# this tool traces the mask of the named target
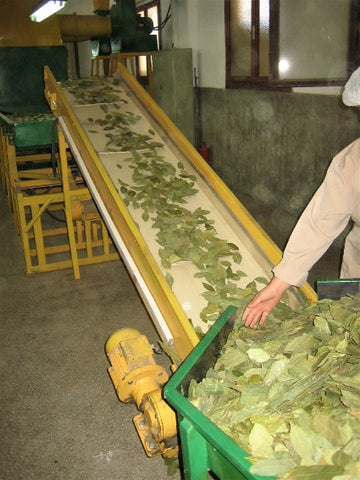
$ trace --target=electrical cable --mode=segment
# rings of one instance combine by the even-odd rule
[[[46,209],[45,212],[54,220],[58,222],[65,223],[66,223],[66,218],[61,218],[57,216],[52,212],[48,209]]]
[[[171,16],[171,3],[170,1],[169,6],[167,12],[163,21],[157,26],[152,29],[154,30],[160,30],[164,28],[169,20],[170,20]]]
[[[56,215],[47,208],[46,208],[44,212],[54,220],[58,222],[65,223],[66,219],[65,218],[61,218]],[[38,194],[40,189],[36,189],[37,190],[35,193],[35,189],[26,189],[23,191],[29,196],[39,195]],[[43,190],[42,195],[45,195],[51,191],[51,187],[45,187],[41,190]]]

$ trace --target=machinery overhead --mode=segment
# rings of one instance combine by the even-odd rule
[[[93,40],[101,44],[98,54],[103,55],[121,51],[152,51],[157,49],[155,36],[151,34],[153,27],[151,19],[137,16],[135,0],[116,0],[110,9],[110,0],[94,0],[94,15],[58,14],[41,23],[35,23],[30,20],[29,15],[34,4],[34,0],[18,1],[3,0],[0,6],[0,23],[2,34],[0,41],[0,47],[27,46],[48,46],[62,45],[68,42],[79,42],[87,40]],[[16,7],[17,15],[12,15]]]

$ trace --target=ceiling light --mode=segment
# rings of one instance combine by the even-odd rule
[[[33,9],[30,15],[30,19],[35,22],[41,22],[47,18],[54,14],[64,7],[66,3],[66,0],[43,0],[36,5]]]

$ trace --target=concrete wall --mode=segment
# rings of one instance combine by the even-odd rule
[[[245,90],[206,89],[201,89],[201,108],[203,139],[211,149],[213,168],[243,203],[246,207],[255,203],[263,206],[263,211],[256,209],[256,219],[272,237],[281,248],[291,231],[299,215],[320,183],[333,156],[352,141],[359,137],[360,127],[358,110],[343,106],[340,96],[318,95],[299,93],[282,93]],[[273,232],[279,230],[275,239]]]
[[[224,0],[180,0],[172,3],[171,20],[163,31],[163,45],[165,49],[180,48],[191,48],[193,53],[193,67],[196,71],[201,94],[200,110],[201,114],[202,138],[211,149],[213,168],[250,211],[257,204],[253,215],[281,248],[284,244],[302,210],[320,183],[333,156],[348,144],[359,136],[360,128],[357,110],[342,105],[341,97],[342,87],[330,87],[295,89],[293,93],[225,89],[225,49]],[[170,0],[161,0],[161,11],[166,13]]]
[[[192,49],[170,49],[153,53],[153,71],[154,93],[154,99],[158,104],[192,144],[194,143],[194,93],[192,77]]]
[[[224,0],[180,0],[171,2],[171,19],[162,32],[163,49],[169,50],[173,48],[191,48],[193,53],[193,67],[196,71],[200,87],[206,87],[225,88],[225,31],[224,8]],[[169,6],[170,0],[161,0],[161,11],[164,16]]]

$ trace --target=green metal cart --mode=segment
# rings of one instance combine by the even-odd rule
[[[209,368],[215,364],[220,355],[221,350],[234,326],[236,307],[229,306],[209,330],[176,371],[164,387],[164,397],[177,412],[184,470],[185,480],[209,480],[209,471],[217,478],[224,480],[273,480],[273,477],[267,477],[251,474],[249,470],[251,463],[245,458],[249,455],[228,436],[187,400],[187,395],[190,382],[193,378],[198,382],[204,378]]]

